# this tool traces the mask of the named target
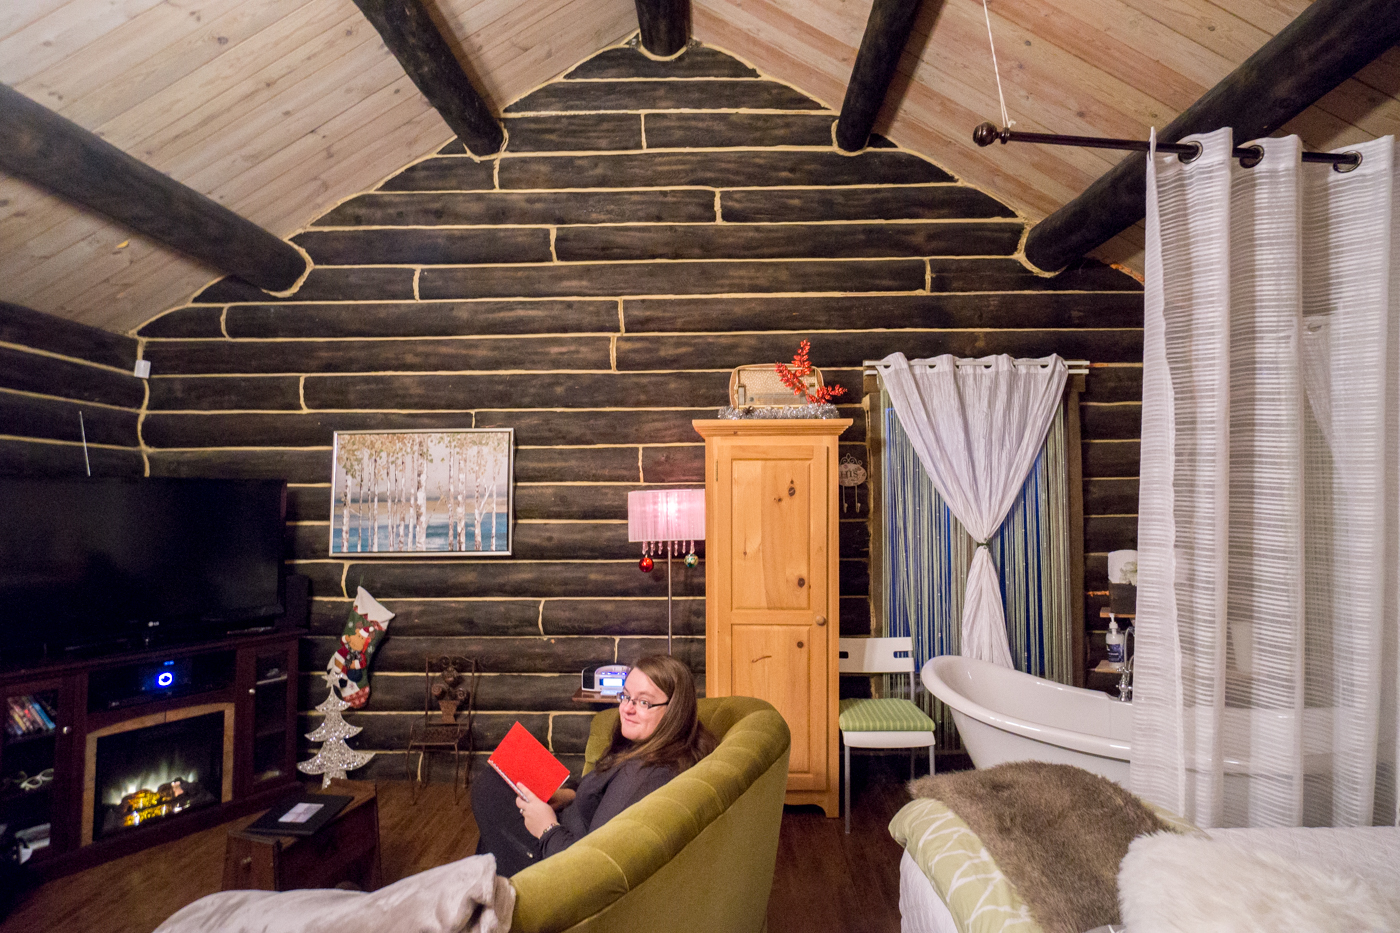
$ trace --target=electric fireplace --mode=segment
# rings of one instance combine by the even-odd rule
[[[123,721],[88,735],[82,837],[85,844],[232,799],[233,704],[206,704]]]

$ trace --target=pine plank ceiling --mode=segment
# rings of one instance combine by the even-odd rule
[[[440,147],[453,135],[419,93],[350,0],[28,0],[0,4],[0,80],[282,237],[295,233],[332,206]],[[1302,0],[991,0],[991,19],[1009,112],[1018,129],[1145,138],[1149,127],[1167,123],[1308,6]],[[926,0],[876,130],[1006,202],[1033,222],[1069,201],[1117,160],[1112,152],[1014,144],[979,150],[970,140],[971,127],[999,112],[980,0]],[[0,175],[0,299],[123,333],[189,297],[218,273],[14,179]],[[637,28],[633,0],[429,0],[473,79],[497,109]],[[870,0],[692,0],[693,34],[838,109],[868,14]],[[1313,148],[1328,149],[1400,131],[1400,51],[1392,49],[1285,127]],[[1101,247],[1098,256],[1140,268],[1141,226]]]

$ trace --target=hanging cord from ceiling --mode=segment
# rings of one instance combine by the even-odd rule
[[[986,22],[993,66],[999,101],[1002,125],[1008,128],[1015,125],[1015,121],[1010,120],[1006,106],[995,48],[988,6],[988,0],[983,0],[984,16]]]

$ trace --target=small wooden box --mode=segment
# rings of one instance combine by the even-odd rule
[[[331,887],[350,880],[366,891],[377,889],[381,881],[376,789],[374,783],[336,780],[326,789],[332,793],[353,794],[355,799],[346,805],[327,826],[312,836],[276,836],[230,831],[227,840],[222,890],[247,890],[285,891],[296,889]]]

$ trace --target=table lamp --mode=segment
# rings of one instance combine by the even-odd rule
[[[687,567],[694,567],[699,562],[694,550],[694,542],[705,538],[705,493],[703,489],[660,489],[633,491],[628,493],[628,524],[629,542],[644,542],[644,553],[638,565],[643,572],[650,572],[654,565],[652,554],[660,557],[664,550],[667,561],[668,606],[668,654],[672,653],[673,620],[671,562],[682,542],[686,545],[684,561]]]

